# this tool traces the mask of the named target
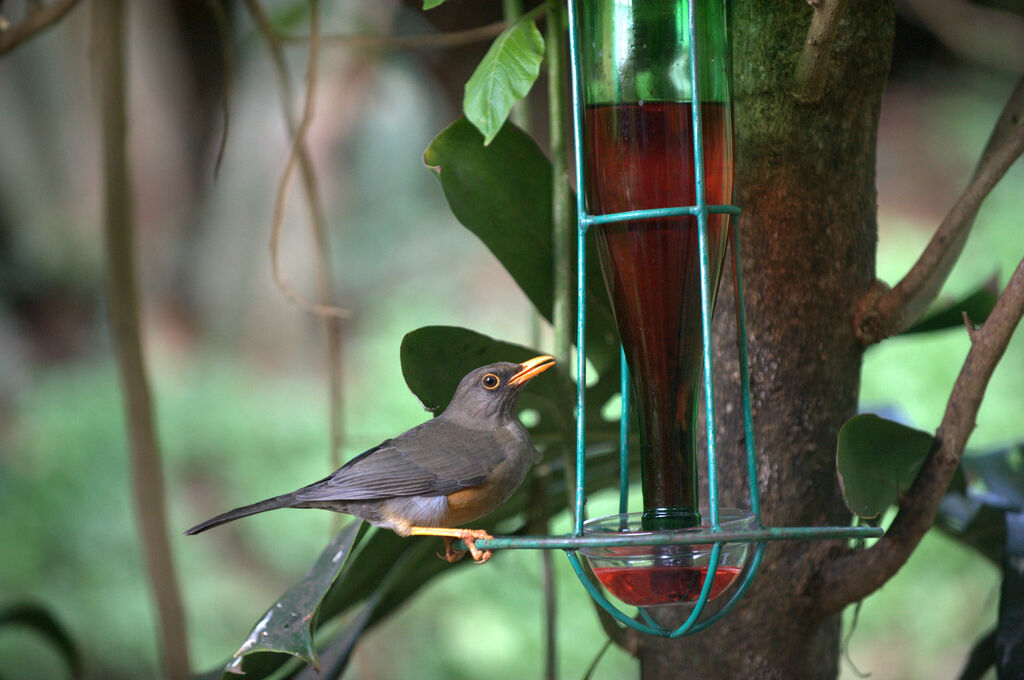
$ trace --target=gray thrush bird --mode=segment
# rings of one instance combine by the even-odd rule
[[[522,363],[500,362],[476,369],[463,377],[450,403],[441,414],[361,454],[324,479],[294,491],[220,514],[185,531],[188,536],[249,515],[280,508],[319,508],[352,515],[379,527],[391,529],[401,536],[428,535],[444,537],[448,561],[462,556],[451,549],[453,539],[463,540],[477,563],[487,562],[492,552],[478,550],[474,541],[493,538],[483,530],[452,528],[469,523],[491,512],[508,499],[524,479],[530,466],[541,458],[514,411],[520,393],[526,382],[555,364],[553,357],[542,355]]]

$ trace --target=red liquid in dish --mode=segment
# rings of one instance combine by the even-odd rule
[[[703,587],[707,567],[687,566],[656,566],[652,567],[607,567],[594,569],[594,573],[607,590],[627,604],[638,606],[664,605],[697,600]],[[724,566],[717,568],[708,599],[713,599],[732,584],[740,572],[740,568]]]
[[[608,224],[594,228],[598,254],[632,376],[634,397],[640,417],[644,507],[698,507],[695,454],[697,405],[703,370],[697,218],[686,216]],[[584,113],[588,211],[593,214],[693,205],[696,201],[691,108],[690,103],[657,102],[588,107]],[[731,203],[733,186],[731,108],[720,103],[701,104],[705,195],[708,205]],[[729,234],[729,215],[710,214],[708,220],[710,279],[714,301]]]

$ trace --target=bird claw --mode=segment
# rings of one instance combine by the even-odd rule
[[[443,559],[450,563],[455,563],[465,557],[467,551],[463,550],[457,550],[452,547],[452,542],[456,539],[450,538],[444,538],[445,546],[445,553],[435,553],[438,558]]]
[[[476,547],[475,540],[484,540],[493,538],[494,537],[484,530],[478,530],[466,529],[461,531],[458,537],[444,538],[445,542],[446,550],[444,555],[438,554],[439,557],[451,563],[457,562],[465,556],[466,551],[462,550],[455,550],[452,546],[453,540],[460,540],[465,543],[476,564],[484,564],[491,558],[493,554],[491,550],[482,551]]]

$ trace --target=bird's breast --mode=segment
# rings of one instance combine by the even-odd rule
[[[507,500],[521,484],[532,462],[531,457],[527,456],[512,456],[503,461],[483,483],[447,495],[448,507],[448,516],[446,522],[454,526],[459,526],[475,520],[491,512]]]

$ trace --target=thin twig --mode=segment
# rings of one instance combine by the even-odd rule
[[[509,24],[505,21],[498,21],[489,24],[460,31],[393,36],[389,35],[341,34],[325,34],[321,36],[321,44],[326,47],[341,47],[372,48],[389,50],[398,49],[441,49],[462,46],[484,41],[499,35]],[[303,44],[309,40],[309,36],[278,36],[281,42],[288,45]]]
[[[223,118],[223,125],[214,165],[214,179],[218,175],[224,155],[228,136],[230,119],[229,118],[230,110],[229,106],[234,69],[233,60],[233,55],[230,44],[230,29],[228,19],[220,0],[207,0],[206,4],[213,17],[221,50],[221,56],[224,67],[224,82],[221,103],[221,107]]]
[[[995,126],[970,183],[943,220],[918,260],[899,283],[890,290],[878,285],[856,306],[854,324],[861,342],[867,346],[908,328],[921,316],[937,295],[961,253],[981,203],[1024,150],[1024,77],[1016,86]]]
[[[29,2],[26,16],[20,21],[0,31],[0,55],[6,54],[34,36],[52,26],[71,10],[80,0],[55,0],[49,4],[43,5]]]
[[[827,74],[827,68],[839,23],[847,0],[807,0],[813,8],[810,26],[797,66],[795,77],[796,85],[795,95],[798,100],[807,103],[819,102],[824,93]]]
[[[320,208],[319,193],[305,141],[305,136],[313,117],[316,89],[315,85],[320,49],[318,34],[315,30],[310,41],[307,69],[307,86],[301,120],[295,125],[290,109],[290,80],[281,50],[281,44],[269,20],[256,0],[246,0],[246,5],[270,48],[281,87],[286,119],[293,141],[277,191],[271,230],[270,245],[272,272],[275,283],[288,299],[301,308],[322,317],[348,319],[350,311],[327,304],[316,304],[305,299],[286,278],[281,270],[278,254],[286,201],[291,177],[298,164],[308,196],[315,226],[325,223]],[[312,18],[318,27],[319,12],[314,12]],[[317,226],[318,242],[321,237],[321,229]],[[318,2],[314,1],[311,6],[318,6]]]
[[[167,533],[167,517],[161,454],[156,435],[151,398],[141,340],[140,307],[133,254],[134,230],[132,212],[131,175],[128,167],[125,56],[125,8],[122,0],[103,0],[92,3],[91,36],[95,74],[99,89],[104,198],[103,207],[107,310],[122,387],[132,475],[132,487],[142,547],[159,620],[161,654],[165,677],[171,680],[185,680],[190,674],[184,612]]]
[[[961,459],[969,437],[974,428],[978,411],[990,378],[1024,313],[1024,261],[1022,259],[983,325],[974,332],[970,349],[949,399],[943,419],[936,433],[936,445],[911,488],[901,499],[899,512],[885,535],[869,549],[842,557],[825,566],[814,601],[821,615],[834,614],[850,603],[860,600],[876,590],[899,570],[932,524],[940,502]]]
[[[313,2],[311,17],[311,36],[307,72],[307,90],[302,119],[297,125],[291,108],[292,87],[280,40],[270,21],[257,0],[246,0],[246,5],[268,46],[278,81],[283,113],[287,127],[293,138],[293,145],[279,186],[272,224],[270,244],[272,269],[275,281],[288,298],[303,308],[324,318],[329,393],[330,463],[333,470],[340,466],[340,451],[343,443],[342,402],[341,320],[348,317],[349,313],[330,304],[332,278],[328,251],[326,221],[314,168],[304,137],[312,116],[319,48],[319,2]],[[321,304],[312,305],[300,297],[280,271],[278,252],[284,205],[291,173],[297,160],[306,199],[311,215],[317,259],[317,286]]]

